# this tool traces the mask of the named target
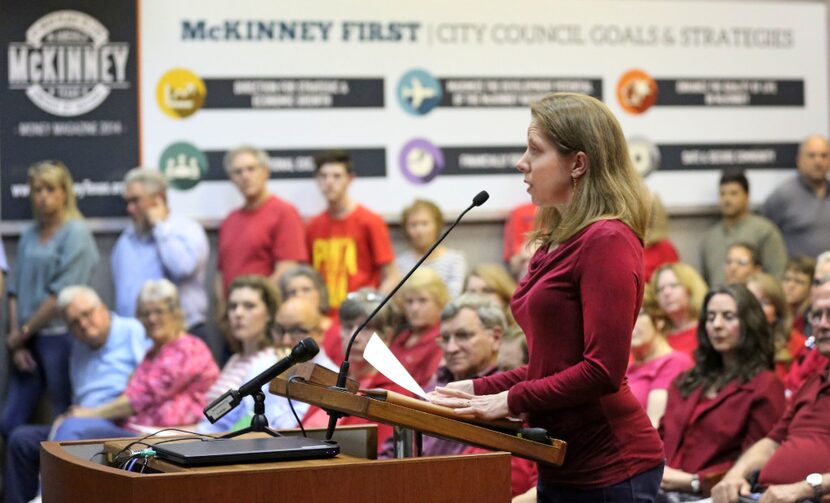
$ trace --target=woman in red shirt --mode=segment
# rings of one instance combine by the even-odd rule
[[[749,290],[744,285],[732,284],[708,292],[704,300],[705,309],[700,316],[695,367],[680,376],[670,388],[667,409],[661,424],[667,460],[667,465],[661,486],[668,494],[668,501],[688,501],[700,499],[700,492],[708,493],[707,480],[728,470],[741,453],[765,436],[779,418],[785,408],[784,387],[772,370],[774,350],[773,339],[761,306]]]
[[[539,465],[538,500],[544,502],[653,502],[662,474],[663,454],[659,437],[625,380],[632,331],[643,294],[644,280],[642,242],[648,219],[648,196],[630,161],[625,138],[617,121],[603,103],[587,95],[556,92],[532,104],[526,151],[517,164],[534,204],[539,207],[538,229],[530,238],[540,245],[511,302],[512,312],[528,338],[529,365],[483,378],[456,382],[433,392],[433,401],[486,419],[523,415],[531,426],[541,427],[569,444],[563,466]]]
[[[673,349],[684,352],[693,357],[697,344],[697,318],[700,312],[703,299],[708,289],[706,283],[697,271],[688,264],[678,262],[658,267],[651,279],[650,286],[656,294],[659,306],[668,316],[668,326],[666,332],[667,340]]]

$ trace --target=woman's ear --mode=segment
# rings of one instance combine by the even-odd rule
[[[588,168],[589,170],[590,163],[589,159],[586,153],[582,151],[579,151],[574,154],[574,163],[571,170],[571,178],[578,179],[587,173]]]

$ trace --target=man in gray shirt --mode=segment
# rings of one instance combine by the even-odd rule
[[[828,199],[828,187],[827,174],[830,169],[830,146],[824,137],[816,135],[808,137],[800,146],[797,161],[798,175],[780,185],[768,198],[762,207],[762,213],[780,228],[790,255],[815,257],[824,251],[830,250],[830,199]]]
[[[725,263],[728,249],[731,244],[740,242],[752,245],[759,251],[761,268],[765,271],[779,278],[783,276],[787,261],[787,253],[781,233],[771,221],[766,218],[751,213],[749,207],[749,182],[742,171],[723,172],[719,186],[719,205],[722,217],[720,221],[710,228],[706,233],[701,244],[701,259],[703,274],[709,285],[714,286],[722,285],[725,281]]]

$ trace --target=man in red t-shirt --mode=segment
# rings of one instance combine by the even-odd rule
[[[365,287],[379,288],[384,291],[390,291],[400,276],[394,260],[394,254],[387,226],[381,217],[350,199],[348,189],[355,177],[349,154],[343,151],[330,151],[316,157],[315,180],[327,203],[327,210],[309,221],[306,231],[308,247],[311,253],[313,267],[319,271],[325,280],[328,290],[330,308],[336,309],[349,292]]]
[[[818,371],[813,373],[797,391],[784,415],[767,435],[750,447],[712,490],[712,495],[714,503],[729,503],[748,500],[752,490],[763,491],[760,502],[774,502],[821,501],[824,494],[830,494],[830,402],[830,364],[826,364]],[[826,283],[818,288],[809,317],[814,329],[816,348],[823,356],[830,357],[830,283]],[[752,488],[746,478],[759,469],[757,488]]]
[[[293,267],[299,262],[308,262],[308,257],[302,220],[294,206],[270,193],[266,185],[270,174],[268,155],[262,150],[248,146],[240,146],[226,154],[224,162],[228,176],[244,198],[244,206],[231,212],[221,224],[218,237],[218,271],[215,284],[218,312],[223,312],[224,300],[231,282],[238,276],[251,274],[269,277],[275,285],[282,273]]]

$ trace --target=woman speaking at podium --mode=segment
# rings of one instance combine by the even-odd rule
[[[540,464],[537,491],[539,502],[652,502],[657,494],[663,470],[664,454],[660,438],[625,381],[632,331],[643,296],[644,278],[642,242],[648,219],[649,197],[630,161],[627,146],[620,125],[604,104],[584,94],[556,93],[531,104],[531,120],[527,133],[527,150],[517,164],[533,203],[538,207],[538,230],[530,238],[540,245],[529,264],[529,269],[510,302],[512,312],[527,336],[530,360],[527,366],[487,377],[457,382],[432,392],[432,401],[488,419],[522,415],[532,427],[541,427],[569,444],[562,467]]]

